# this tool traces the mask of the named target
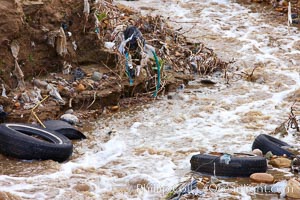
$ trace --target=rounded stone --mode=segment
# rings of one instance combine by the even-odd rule
[[[255,173],[251,175],[250,178],[252,181],[260,183],[272,183],[274,182],[274,178],[271,174],[263,173]]]
[[[93,72],[92,77],[91,76],[92,80],[96,81],[100,81],[102,78],[103,74],[99,72]]]

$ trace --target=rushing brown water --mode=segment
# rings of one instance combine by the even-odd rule
[[[251,152],[251,146],[254,139],[258,134],[271,132],[287,118],[292,102],[287,101],[286,97],[291,96],[299,86],[300,43],[298,30],[292,27],[289,31],[282,19],[270,19],[268,13],[258,13],[234,2],[225,0],[205,0],[201,1],[185,0],[175,1],[141,0],[132,2],[122,1],[122,3],[138,8],[144,14],[158,14],[168,17],[175,28],[183,26],[183,32],[193,40],[198,39],[213,49],[225,60],[236,60],[230,72],[229,84],[225,84],[225,80],[222,73],[217,73],[208,78],[217,82],[217,85],[207,87],[200,82],[201,77],[191,83],[185,90],[174,93],[172,99],[163,98],[155,103],[100,119],[94,124],[95,130],[85,133],[89,139],[74,143],[74,154],[68,162],[60,164],[52,161],[32,162],[9,159],[1,156],[0,165],[2,172],[0,179],[0,187],[2,192],[9,192],[24,199],[161,199],[180,182],[191,177],[190,165],[189,161],[192,155],[201,152],[217,151],[230,153],[237,152]],[[264,199],[277,198],[277,196],[255,195],[250,191],[239,189],[235,195],[227,191],[212,192],[207,190],[201,198],[220,199]],[[220,179],[225,183],[230,184],[234,187],[251,184],[248,179]],[[277,179],[283,179],[282,175],[291,176],[288,170],[271,170]],[[238,75],[241,71],[249,73],[258,66],[251,81]],[[291,134],[282,140],[292,143],[297,143]],[[141,185],[148,185],[142,189]]]

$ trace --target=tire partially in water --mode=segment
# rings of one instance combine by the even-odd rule
[[[73,146],[70,140],[64,136],[51,130],[37,127],[32,125],[15,123],[5,123],[0,125],[0,151],[2,154],[20,159],[31,160],[46,160],[50,159],[55,161],[62,162],[68,159],[72,154],[73,150]]]
[[[206,174],[228,177],[249,177],[252,173],[266,172],[267,168],[267,160],[263,157],[247,154],[242,154],[238,156],[234,155],[231,156],[231,161],[227,164],[222,162],[220,158],[223,154],[218,155],[208,154],[199,154],[192,156],[190,161],[191,165],[191,170]]]
[[[252,146],[252,150],[256,149],[260,149],[265,155],[268,151],[271,151],[273,155],[282,156],[285,154],[285,155],[289,157],[293,157],[295,155],[283,147],[293,147],[287,143],[280,140],[276,138],[269,135],[263,134],[259,134],[255,139]]]
[[[57,132],[63,135],[69,139],[73,140],[82,139],[86,139],[86,137],[83,133],[78,130],[73,126],[66,122],[61,120],[48,120],[43,122],[47,129],[49,129]]]

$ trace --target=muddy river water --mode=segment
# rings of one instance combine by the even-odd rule
[[[60,164],[52,161],[36,162],[24,162],[0,158],[0,191],[9,192],[24,199],[161,199],[180,182],[185,180],[191,176],[189,161],[192,155],[201,152],[217,151],[230,153],[239,152],[251,152],[251,146],[255,137],[262,133],[269,134],[288,117],[289,111],[293,102],[288,99],[300,87],[300,32],[294,27],[287,28],[287,23],[272,18],[266,13],[258,13],[234,1],[222,0],[170,0],[166,1],[154,0],[140,0],[138,1],[121,1],[121,3],[140,9],[143,14],[157,14],[169,17],[174,27],[183,27],[182,31],[190,30],[184,35],[203,42],[225,60],[235,59],[231,72],[236,68],[238,75],[241,71],[250,73],[257,65],[252,82],[238,76],[230,77],[228,85],[220,73],[207,78],[214,80],[217,84],[207,87],[200,83],[201,77],[190,83],[185,89],[173,94],[172,100],[164,97],[160,100],[133,110],[118,113],[110,117],[100,119],[95,124],[95,130],[86,132],[88,139],[75,143],[73,156],[68,162]],[[277,199],[277,195],[254,195],[246,190],[241,190],[234,194],[224,191],[204,193],[203,198],[218,199]],[[236,185],[243,183],[249,183],[248,179],[220,179],[225,182]],[[296,138],[290,134],[286,137],[276,136],[293,144],[297,143]],[[282,170],[280,177],[293,175],[287,170]],[[277,170],[271,170],[276,179]],[[152,186],[147,188],[138,187],[142,185]]]

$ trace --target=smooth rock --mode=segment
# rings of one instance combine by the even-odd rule
[[[271,151],[269,151],[265,154],[265,158],[269,160],[270,159],[274,156],[273,155]]]
[[[291,160],[287,158],[279,157],[274,159],[273,159],[269,161],[269,164],[273,166],[273,167],[282,168],[289,168],[291,165]]]
[[[60,119],[69,123],[73,125],[73,124],[77,124],[79,121],[79,120],[75,115],[71,114],[63,114],[60,118]]]
[[[255,173],[251,175],[250,178],[252,181],[260,183],[273,183],[274,179],[274,178],[271,174],[263,173]]]
[[[254,154],[258,156],[261,156],[262,158],[263,154],[262,151],[259,149],[255,149],[251,152]]]
[[[300,197],[300,183],[294,179],[290,179],[287,184],[287,187],[285,189],[286,196],[292,198],[299,199]]]
[[[199,189],[203,189],[205,187],[205,183],[201,182],[197,182],[197,188]]]
[[[76,91],[81,92],[85,90],[85,86],[84,85],[80,83],[80,84],[77,85],[76,90]]]
[[[89,191],[90,190],[90,186],[86,184],[78,184],[73,188],[77,191],[82,191],[80,192]]]
[[[65,114],[73,114],[74,112],[74,110],[72,109],[67,109],[69,110],[65,111]]]
[[[100,81],[102,79],[103,75],[102,73],[98,72],[93,72],[92,77],[91,76],[92,80],[96,81]]]

